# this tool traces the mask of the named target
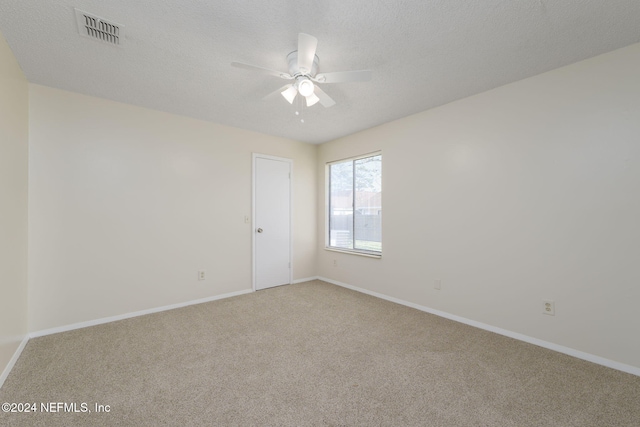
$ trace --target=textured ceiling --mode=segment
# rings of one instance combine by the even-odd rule
[[[307,142],[324,142],[640,41],[640,1],[636,0],[378,0],[356,1],[279,0],[259,1],[237,0],[0,0],[0,28],[30,82]],[[262,102],[261,98],[286,83],[281,79],[229,66],[234,60],[287,72],[286,55],[295,49],[299,31],[317,36],[321,72],[372,69],[374,79],[365,83],[326,84],[321,86],[338,104],[327,109],[318,104],[303,111],[305,123],[301,125],[293,107],[280,96]],[[78,36],[73,7],[125,25],[127,41],[120,48]]]

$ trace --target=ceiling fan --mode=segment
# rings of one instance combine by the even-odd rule
[[[335,105],[335,101],[324,92],[318,85],[328,83],[357,82],[370,81],[372,74],[370,70],[349,71],[318,74],[319,59],[316,53],[318,40],[313,36],[303,33],[299,33],[298,42],[298,50],[292,52],[287,56],[288,66],[288,73],[282,72],[248,64],[232,62],[232,66],[245,69],[255,70],[287,80],[293,80],[293,82],[286,85],[271,94],[267,95],[265,99],[277,93],[281,94],[291,105],[298,94],[305,98],[308,108],[318,102],[326,108]]]

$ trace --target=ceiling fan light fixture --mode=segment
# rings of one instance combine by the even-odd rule
[[[316,104],[320,99],[313,93],[312,94],[306,97],[306,103],[307,107],[310,107]]]
[[[305,79],[301,79],[298,84],[298,91],[302,96],[306,97],[312,95],[314,92],[314,85],[312,81],[306,78]]]
[[[285,90],[281,92],[282,96],[291,104],[293,104],[293,102],[296,96],[297,92],[296,88],[292,85]]]

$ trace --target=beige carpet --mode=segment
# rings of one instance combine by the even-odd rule
[[[50,402],[85,403],[93,410],[95,403],[111,406],[109,413],[0,413],[0,426],[94,426],[103,425],[128,426],[350,426],[357,425],[378,426],[640,426],[640,378],[319,281],[281,287],[232,298],[34,339],[30,341],[0,392],[0,402],[36,402]]]

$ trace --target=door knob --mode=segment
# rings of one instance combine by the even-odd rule
[[[257,231],[258,233],[262,233],[263,231],[263,229],[262,228],[258,228]]]

